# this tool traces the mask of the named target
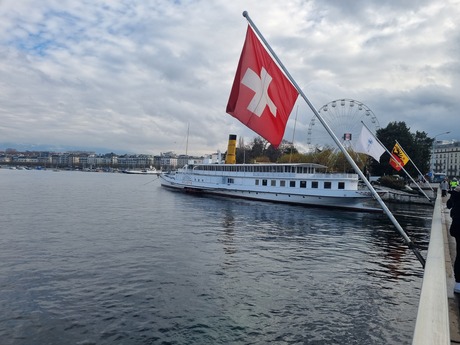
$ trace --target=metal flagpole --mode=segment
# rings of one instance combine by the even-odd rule
[[[290,154],[289,163],[291,163],[293,149],[294,147],[294,141],[296,126],[298,111],[298,107],[297,105],[295,120],[294,124],[292,140]]]
[[[371,192],[374,197],[379,203],[384,211],[392,222],[403,238],[405,242],[415,255],[422,265],[422,267],[425,267],[425,260],[420,253],[414,244],[407,235],[391,212],[367,179],[331,129],[312,104],[292,77],[270,46],[253,22],[250,18],[248,12],[244,10],[243,15],[259,37],[283,71],[313,112],[345,156],[347,160],[351,165],[359,176],[364,182]]]
[[[425,177],[420,171],[413,161],[405,151],[396,139],[396,142],[404,153],[409,159],[420,175],[429,186],[432,191],[434,192],[433,188],[431,186],[425,178]]]
[[[411,180],[419,189],[424,196],[431,202],[433,202],[433,200],[427,196],[427,195],[416,182],[410,175],[399,161],[395,160],[398,165]],[[362,120],[361,122],[371,133],[378,142],[384,147],[386,151],[390,156],[391,157],[393,157],[392,153],[386,148],[383,144],[372,132]]]

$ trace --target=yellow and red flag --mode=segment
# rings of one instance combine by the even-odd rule
[[[392,156],[390,159],[390,164],[395,170],[400,171],[404,165],[406,165],[410,159],[409,158],[401,147],[398,143],[396,143],[392,150],[391,154]]]

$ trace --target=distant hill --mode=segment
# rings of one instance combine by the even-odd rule
[[[8,143],[0,142],[0,151],[4,151],[7,149],[14,149],[20,152],[31,151],[61,152],[82,151],[90,152],[94,152],[98,154],[103,154],[113,152],[117,154],[133,154],[133,152],[127,151],[114,151],[113,149],[97,147],[72,146],[62,145],[31,144],[17,143]]]

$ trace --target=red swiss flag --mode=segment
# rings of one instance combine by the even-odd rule
[[[246,37],[227,106],[226,112],[237,119],[271,143],[275,148],[279,146],[284,134],[287,122],[298,95],[298,92],[265,49],[250,26],[248,25]]]

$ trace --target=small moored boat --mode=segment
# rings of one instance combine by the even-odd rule
[[[161,173],[154,168],[150,168],[152,169],[134,170],[123,170],[122,173],[129,174],[143,174],[141,175],[154,174],[158,175]]]

